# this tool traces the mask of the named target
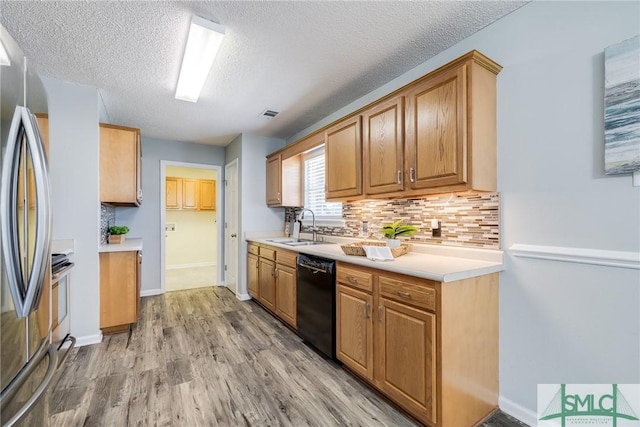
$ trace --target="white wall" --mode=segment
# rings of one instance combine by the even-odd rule
[[[631,176],[603,176],[603,49],[638,34],[640,26],[639,2],[532,2],[389,83],[289,139],[293,141],[359,108],[473,49],[477,49],[505,67],[498,77],[498,186],[501,193],[501,247],[506,250],[506,270],[500,278],[500,406],[530,424],[536,424],[536,387],[538,383],[640,383],[640,276],[637,270],[517,258],[510,255],[508,248],[515,243],[640,252],[640,188],[631,187]]]
[[[142,177],[143,201],[141,207],[116,207],[116,219],[118,223],[129,227],[131,237],[143,237],[143,259],[141,291],[147,295],[161,292],[161,245],[160,239],[164,237],[164,232],[161,228],[160,219],[160,160],[223,166],[224,162],[224,148],[215,146],[163,140],[148,138],[142,135]],[[217,209],[224,209],[222,205]]]
[[[270,208],[266,206],[266,156],[284,146],[286,141],[280,139],[263,137],[254,135],[242,134],[229,144],[226,148],[225,164],[229,163],[235,159],[239,159],[239,207],[240,217],[238,223],[238,234],[243,237],[239,240],[238,251],[238,260],[237,295],[241,298],[248,298],[246,278],[246,261],[247,245],[244,237],[246,233],[284,230],[284,208]]]
[[[75,239],[74,269],[71,274],[70,303],[70,333],[78,338],[80,344],[99,341],[101,335],[99,327],[99,264],[98,249],[100,237],[99,220],[100,214],[99,191],[99,152],[98,99],[97,89],[43,77],[49,100],[50,167],[53,225],[53,239]]]

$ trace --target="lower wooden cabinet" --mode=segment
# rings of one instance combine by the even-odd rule
[[[427,420],[436,422],[436,372],[435,368],[436,348],[436,318],[435,314],[384,298],[379,298],[379,304],[377,356],[378,368],[377,382],[382,391],[402,406],[417,414],[424,414]]]
[[[295,328],[297,325],[297,293],[296,270],[294,267],[279,264],[277,265],[276,280],[276,315]]]
[[[264,306],[274,312],[276,307],[275,263],[274,261],[260,257],[259,260],[259,300]]]
[[[252,253],[248,253],[247,260],[247,284],[248,292],[253,298],[258,299],[259,297],[259,263],[258,256]]]
[[[100,327],[104,334],[114,333],[128,330],[131,324],[136,323],[140,307],[141,263],[141,251],[126,251],[124,252],[108,252],[100,253]]]
[[[477,424],[497,408],[498,388],[498,273],[447,283],[443,283],[337,262],[337,304],[336,349],[338,358],[346,368],[362,378],[424,424],[437,427],[465,427]]]
[[[248,247],[247,262],[247,286],[249,294],[266,308],[279,318],[294,328],[297,326],[297,304],[296,253],[267,246],[249,243]]]
[[[374,373],[373,364],[373,322],[371,318],[371,311],[373,298],[371,294],[338,283],[337,290],[336,312],[337,316],[336,345],[337,357],[352,370],[372,382]]]

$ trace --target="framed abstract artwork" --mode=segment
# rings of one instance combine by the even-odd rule
[[[605,131],[605,174],[618,174],[629,173],[640,170],[640,35],[605,48],[605,63],[604,125]]]

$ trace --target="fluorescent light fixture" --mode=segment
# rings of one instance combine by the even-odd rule
[[[2,42],[0,40],[0,65],[3,66],[10,66],[11,62],[8,54]]]
[[[193,102],[197,102],[214,60],[224,37],[225,30],[223,26],[217,24],[193,15],[179,77],[175,97],[177,99]]]

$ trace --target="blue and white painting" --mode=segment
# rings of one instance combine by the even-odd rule
[[[605,51],[605,174],[621,174],[640,170],[640,35],[604,49]]]

